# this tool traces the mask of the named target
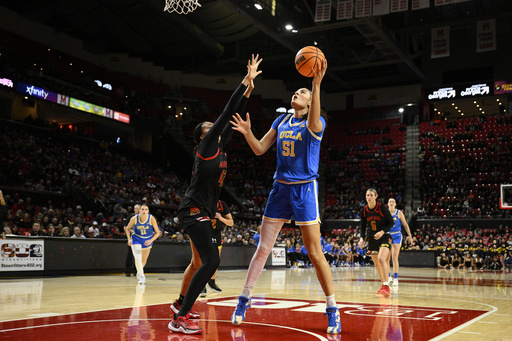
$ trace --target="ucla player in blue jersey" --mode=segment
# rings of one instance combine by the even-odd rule
[[[413,242],[411,233],[403,212],[396,208],[396,200],[393,198],[388,198],[388,207],[394,221],[394,225],[389,232],[392,238],[392,243],[391,256],[393,264],[394,277],[392,278],[389,274],[389,282],[393,284],[394,286],[398,286],[398,282],[399,260],[398,260],[402,242],[402,225],[407,233],[409,239],[409,243],[412,245]]]
[[[143,204],[140,208],[140,213],[132,217],[128,225],[125,230],[127,233],[128,245],[132,247],[132,250],[135,261],[135,266],[137,270],[137,277],[139,281],[138,284],[145,284],[144,267],[148,259],[153,242],[158,239],[161,233],[156,220],[153,215],[149,215],[149,209],[147,205]]]
[[[245,121],[238,113],[233,116],[233,129],[243,134],[253,152],[257,155],[263,155],[275,142],[277,146],[277,167],[274,177],[274,181],[262,219],[260,242],[250,264],[245,284],[239,299],[239,303],[232,316],[232,323],[236,325],[241,324],[245,319],[245,313],[251,305],[252,290],[261,273],[279,232],[285,222],[291,222],[293,217],[296,224],[300,226],[303,240],[308,252],[309,258],[315,267],[318,279],[326,296],[326,314],[328,318],[327,333],[336,334],[341,331],[340,317],[334,296],[334,289],[330,267],[322,252],[318,198],[318,186],[317,182],[320,157],[320,145],[326,125],[325,119],[321,116],[320,97],[320,85],[327,68],[327,62],[325,59],[319,66],[313,77],[312,90],[301,88],[294,93],[290,102],[295,114],[283,114],[276,119],[267,133],[259,140],[252,134],[250,117],[247,112]]]

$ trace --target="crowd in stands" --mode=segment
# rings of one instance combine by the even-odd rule
[[[421,179],[420,192],[422,203],[417,214],[442,218],[449,217],[491,217],[510,216],[510,210],[500,210],[498,203],[500,195],[500,184],[512,183],[512,144],[509,137],[512,132],[512,119],[508,116],[482,116],[480,117],[442,121],[437,126],[431,126],[426,122],[420,124],[420,165]]]
[[[108,145],[80,143],[66,135],[44,130],[37,133],[25,129],[2,126],[0,132],[1,163],[5,166],[0,168],[0,185],[41,193],[58,193],[66,198],[67,205],[55,205],[50,201],[37,203],[10,190],[0,208],[0,216],[5,234],[81,238],[125,239],[123,227],[134,203],[148,203],[164,233],[162,238],[185,243],[188,238],[174,218],[188,183],[168,168],[113,151]],[[416,217],[510,217],[512,210],[499,210],[499,184],[512,182],[512,117],[504,115],[451,120],[437,120],[432,125],[426,122],[420,125],[421,204],[416,213]],[[405,140],[405,125],[398,119],[383,119],[367,122],[337,123],[329,124],[325,134],[321,158],[326,167],[321,177],[325,177],[325,211],[323,219],[357,219],[365,202],[366,188],[376,188],[383,203],[390,197],[396,198],[398,208],[404,208]],[[109,73],[85,62],[31,42],[31,54],[21,54],[27,44],[7,33],[1,47],[0,71],[5,76],[142,117],[164,122],[171,116],[162,103],[155,104],[154,98],[172,94],[174,90],[167,85],[138,77]],[[237,245],[253,245],[258,242],[253,238],[266,203],[275,170],[275,150],[258,157],[253,155],[243,137],[235,133],[228,152],[230,168],[225,182],[242,205],[231,204],[232,215],[244,218],[225,231],[224,243]],[[405,244],[403,249],[442,250],[452,266],[456,253],[463,260],[467,249],[473,254],[482,255],[484,269],[492,266],[487,257],[501,261],[502,266],[512,242],[508,226],[485,230],[470,228],[460,230],[450,226],[437,229],[423,226],[415,231],[414,245]],[[359,235],[357,228],[325,233],[325,255],[333,266],[355,266],[369,263],[364,250],[360,250],[354,241]],[[190,119],[184,129],[189,133],[200,119],[214,120],[227,100],[224,92],[194,88],[181,89],[190,96],[206,101],[207,111]],[[284,228],[276,243],[287,246],[291,261],[289,265],[308,265],[299,230]],[[273,118],[263,116],[253,119],[253,129],[259,136],[266,132]],[[98,88],[94,83],[95,75],[114,81],[113,91]],[[248,102],[248,111],[262,113],[262,100],[257,98]]]
[[[396,199],[398,207],[404,208],[405,146],[405,126],[399,123],[399,119],[388,119],[366,124],[356,122],[340,125],[335,124],[328,127],[330,134],[326,136],[326,152],[323,159],[327,166],[325,170],[326,195],[324,219],[358,219],[362,207],[366,204],[365,193],[367,188],[374,188],[385,198],[392,197]]]
[[[18,236],[34,236],[109,239],[126,239],[123,228],[128,224],[128,219],[133,213],[133,205],[125,204],[120,200],[111,210],[95,212],[87,210],[80,205],[69,206],[64,203],[60,205],[53,205],[51,201],[42,206],[32,202],[31,197],[21,198],[18,193],[2,195],[0,197],[0,220],[2,221],[3,237]],[[162,205],[150,205],[150,214],[154,214],[160,229],[164,232],[160,238],[178,242],[189,242],[186,234],[181,228],[175,217],[175,211],[165,211],[161,209]],[[257,228],[257,222],[241,218],[234,227],[226,228],[223,234],[223,244],[228,245],[254,245],[253,236]]]

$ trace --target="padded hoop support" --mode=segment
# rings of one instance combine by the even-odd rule
[[[187,14],[194,11],[197,7],[201,7],[201,6],[198,1],[200,0],[166,0],[166,5],[165,3],[164,11],[168,11],[170,13],[175,12],[178,14]]]

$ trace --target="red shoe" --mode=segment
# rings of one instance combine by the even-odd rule
[[[178,314],[181,308],[181,306],[176,299],[170,308],[173,313],[174,314]],[[187,315],[186,314],[187,319],[198,319],[200,318],[200,314],[197,312],[192,310],[191,309]],[[172,319],[172,316],[171,317]]]
[[[389,298],[390,296],[390,291],[391,291],[390,287],[386,285],[382,285],[382,287],[378,292],[378,294],[383,296],[385,298]]]
[[[187,316],[181,316],[177,317],[177,315],[173,315],[171,321],[168,325],[169,330],[173,332],[181,333],[186,334],[198,334],[203,333],[203,329],[198,326],[188,319]]]
[[[380,289],[378,290],[376,294],[379,295],[381,295],[381,291],[383,290],[384,285],[382,284]]]

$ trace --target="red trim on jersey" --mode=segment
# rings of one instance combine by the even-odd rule
[[[198,151],[196,152],[197,156],[203,160],[209,160],[213,159],[217,157],[220,151],[220,148],[218,148],[217,152],[214,156],[207,158],[205,158],[200,155]]]
[[[379,213],[382,217],[386,217],[385,216],[382,212],[381,208],[381,204],[380,202],[376,202],[376,205],[374,209],[371,210],[373,211],[377,211],[377,208]],[[369,212],[370,210],[367,204],[364,208],[363,213],[363,214],[366,219],[366,212],[370,213]]]

